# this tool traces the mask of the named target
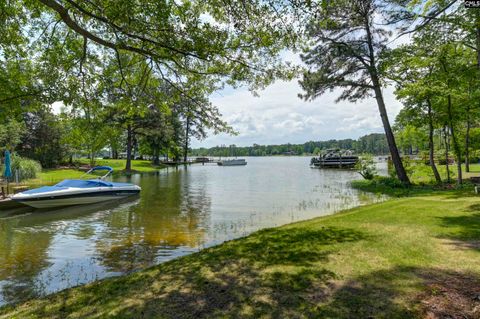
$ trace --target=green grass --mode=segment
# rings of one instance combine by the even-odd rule
[[[435,182],[434,176],[431,167],[428,165],[422,164],[418,164],[413,167],[413,171],[410,177],[413,183],[431,183]],[[470,172],[468,173],[465,172],[465,165],[462,165],[463,178],[466,179],[473,176],[480,176],[480,164],[476,163],[470,165]],[[446,165],[437,165],[437,168],[442,179],[446,180],[447,176]],[[457,166],[454,164],[449,166],[451,179],[454,180],[457,175]]]
[[[45,298],[1,309],[0,318],[382,318],[457,317],[478,318],[479,301],[475,301],[480,291],[480,197],[469,193],[447,191],[439,194],[393,199],[383,203],[352,209],[335,215],[257,232],[245,238],[236,240],[130,275],[104,280],[88,285],[63,291]]]
[[[408,169],[412,172],[409,175],[412,186],[406,187],[395,178],[377,176],[372,180],[358,180],[352,182],[352,186],[357,189],[369,192],[384,194],[394,197],[413,196],[421,194],[423,195],[436,193],[439,191],[446,191],[454,189],[461,193],[467,193],[473,191],[473,186],[468,179],[474,176],[480,176],[480,164],[471,164],[470,172],[466,174],[464,166],[462,166],[464,183],[460,186],[455,185],[456,181],[456,166],[452,165],[450,167],[451,184],[446,183],[447,176],[445,165],[437,165],[438,170],[444,183],[438,185],[436,182],[430,166],[423,164],[417,163]]]
[[[24,182],[29,185],[38,185],[53,184],[65,179],[78,178],[82,176],[85,172],[85,169],[62,168],[58,169],[45,169],[34,179]],[[132,171],[143,173],[155,172],[164,167],[165,166],[154,166],[150,161],[142,160],[132,160]],[[111,159],[105,160],[96,160],[96,166],[111,166],[114,170],[114,174],[122,174],[125,167],[125,160],[115,160]],[[77,162],[83,166],[89,166],[89,159],[81,159]]]
[[[474,185],[467,181],[466,181],[461,185],[443,183],[439,185],[432,182],[428,183],[423,183],[413,184],[407,187],[401,183],[398,179],[389,177],[377,176],[371,180],[356,180],[351,183],[352,187],[364,191],[379,194],[384,194],[393,197],[398,197],[413,196],[435,194],[455,190],[457,194],[471,194],[474,190]]]
[[[125,169],[126,161],[125,159],[97,159],[95,165],[100,166],[110,166],[116,171],[122,171]],[[132,170],[139,172],[152,172],[157,171],[159,167],[153,165],[151,161],[143,160],[132,160]],[[79,163],[83,165],[89,165],[89,159],[79,159]]]

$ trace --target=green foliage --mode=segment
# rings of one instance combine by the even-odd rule
[[[20,143],[22,138],[26,132],[26,128],[24,123],[14,120],[9,120],[0,125],[0,151],[7,150],[13,151],[16,147]]]
[[[395,177],[376,176],[370,180],[364,180],[354,181],[351,183],[354,188],[364,191],[373,193],[384,194],[395,197],[407,196],[411,194],[415,194],[418,190],[412,186],[406,186]]]
[[[301,57],[303,62],[309,67],[304,71],[300,84],[304,92],[300,96],[307,100],[313,100],[326,93],[338,89],[341,93],[335,102],[343,101],[356,102],[371,97],[375,97],[380,117],[385,131],[391,157],[398,169],[398,176],[404,183],[409,184],[408,177],[404,171],[389,120],[382,90],[385,78],[382,69],[383,62],[392,33],[387,26],[398,24],[403,21],[402,15],[405,11],[402,1],[390,0],[353,0],[351,1],[326,1],[313,18],[308,22],[307,33],[309,40],[304,47],[304,53]]]
[[[373,159],[373,156],[369,154],[363,154],[360,158],[355,167],[355,168],[362,177],[367,180],[372,180],[376,175],[377,174],[376,165]]]
[[[18,153],[22,156],[30,158],[39,161],[44,168],[49,168],[54,167],[63,162],[66,156],[67,146],[63,143],[64,131],[64,127],[58,117],[53,114],[49,108],[45,107],[32,112],[26,113],[24,116],[25,123],[27,130],[18,149]]]
[[[42,168],[40,163],[34,160],[22,157],[16,154],[12,158],[12,164],[11,168],[12,168],[13,178],[18,174],[19,181],[22,181],[30,179],[35,179],[40,172],[41,174]]]
[[[234,145],[213,147],[208,149],[202,148],[192,150],[190,154],[194,156],[261,156],[284,155],[317,155],[323,150],[337,148],[347,150],[353,150],[357,153],[367,153],[375,155],[383,155],[388,153],[388,148],[385,136],[384,134],[374,133],[360,137],[357,141],[352,139],[320,141],[310,141],[303,144],[260,145],[256,144],[246,147],[241,147]]]

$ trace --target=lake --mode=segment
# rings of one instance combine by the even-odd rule
[[[383,198],[352,189],[348,182],[361,178],[357,172],[346,170],[329,170],[313,169],[309,167],[310,157],[261,157],[247,159],[249,165],[238,167],[222,167],[212,164],[163,169],[157,174],[147,174],[116,178],[116,181],[126,181],[141,185],[142,195],[120,202],[81,206],[45,211],[34,211],[16,216],[0,218],[0,304],[13,303],[45,295],[66,288],[94,281],[103,278],[132,272],[235,238],[243,236],[260,229],[330,214],[343,209],[382,200]]]

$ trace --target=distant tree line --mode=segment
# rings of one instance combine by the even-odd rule
[[[358,140],[349,139],[321,141],[310,141],[303,144],[298,144],[262,145],[254,144],[253,146],[241,147],[234,145],[227,146],[223,145],[210,148],[200,148],[191,150],[190,155],[193,156],[262,156],[285,155],[316,155],[327,149],[335,149],[352,150],[357,153],[367,153],[375,155],[382,155],[387,154],[389,150],[385,134],[374,133],[360,137]]]

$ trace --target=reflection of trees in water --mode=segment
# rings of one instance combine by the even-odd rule
[[[53,235],[51,231],[40,231],[36,229],[25,229],[19,228],[19,219],[0,220],[0,280],[5,282],[2,286],[2,294],[5,301],[9,303],[39,296],[41,292],[35,283],[36,276],[44,269],[50,265],[47,259],[48,251]]]
[[[102,209],[115,207],[118,203],[103,203],[94,205],[69,207],[46,212],[42,211],[6,219],[0,220],[0,268],[1,294],[6,303],[14,303],[43,295],[48,284],[38,280],[38,276],[52,264],[48,259],[48,253],[54,236],[67,227],[66,221],[85,217]],[[78,228],[74,229],[72,234],[79,238],[86,239],[94,235],[95,230],[91,225],[80,223]]]
[[[157,257],[170,254],[172,250],[182,246],[197,247],[204,242],[206,228],[210,211],[211,201],[207,194],[202,180],[193,180],[192,175],[187,171],[182,169],[159,176],[145,176],[139,181],[142,188],[142,199],[138,205],[129,209],[117,210],[111,214],[106,222],[108,227],[101,235],[97,242],[97,248],[100,255],[101,263],[112,271],[121,272],[128,272],[154,264]]]

